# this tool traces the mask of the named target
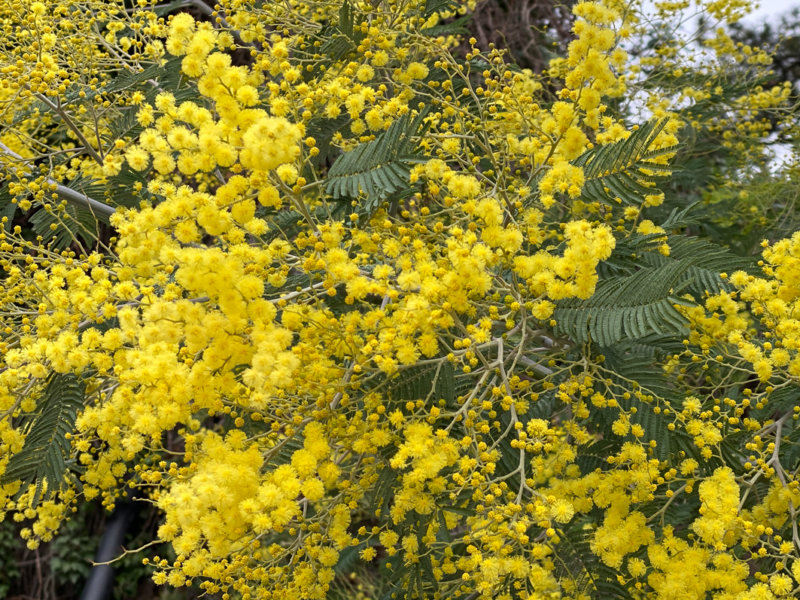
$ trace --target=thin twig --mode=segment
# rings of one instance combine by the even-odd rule
[[[104,159],[91,145],[75,123],[72,120],[60,104],[53,103],[49,98],[42,94],[36,92],[35,96],[38,99],[62,118],[65,123],[75,134],[83,145],[87,153],[101,166],[104,164]]]
[[[73,189],[63,185],[48,177],[45,181],[48,184],[55,187],[55,193],[60,197],[74,204],[85,206],[98,213],[107,216],[114,214],[115,208],[93,199],[88,196]],[[10,149],[0,141],[0,151],[12,157],[17,160],[24,161],[24,158]],[[23,174],[30,175],[29,171]]]

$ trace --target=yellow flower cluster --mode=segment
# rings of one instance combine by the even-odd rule
[[[637,599],[791,597],[799,585],[798,482],[786,456],[798,410],[763,414],[800,374],[800,233],[764,250],[763,278],[738,271],[727,278],[733,288],[685,311],[691,327],[683,352],[670,350],[666,378],[635,362],[637,350],[574,343],[558,330],[558,302],[593,297],[605,262],[644,235],[658,246],[649,258],[669,260],[668,227],[652,208],[667,200],[650,182],[668,171],[682,120],[672,117],[687,96],[665,94],[652,113],[669,119],[641,150],[647,165],[622,156],[612,171],[596,172],[586,152],[615,152],[636,130],[615,107],[638,83],[623,45],[633,33],[638,9],[615,1],[584,1],[574,5],[574,38],[544,74],[511,67],[504,51],[436,32],[475,3],[385,2],[220,2],[205,21],[185,11],[160,18],[150,2],[59,3],[50,14],[43,3],[15,0],[0,8],[0,24],[14,43],[0,59],[3,176],[32,224],[46,215],[56,232],[70,231],[70,249],[56,251],[57,238],[31,241],[15,222],[0,230],[0,473],[17,472],[37,414],[47,409],[48,382],[75,376],[86,389],[83,405],[70,420],[64,481],[4,479],[0,486],[0,515],[33,522],[21,530],[30,547],[49,540],[76,503],[97,500],[110,509],[130,485],[161,518],[156,540],[170,543],[175,558],[150,558],[156,584],[197,587],[204,593],[274,600],[327,598],[349,556],[408,596],[544,599],[596,597],[611,588]],[[86,179],[107,186],[108,222],[91,238],[70,230],[66,201],[88,203]],[[641,181],[633,205],[613,199],[613,178]],[[768,109],[787,98],[782,87],[743,96]],[[721,18],[738,13],[737,1],[708,7]],[[355,170],[340,169],[354,155],[365,162]],[[765,132],[747,115],[749,138]],[[741,461],[727,438],[743,440]]]
[[[735,538],[735,530],[739,501],[739,487],[730,468],[722,467],[716,469],[713,475],[702,482],[699,487],[699,494],[701,505],[699,511],[701,515],[692,523],[692,528],[702,541],[718,550],[731,546]]]
[[[692,310],[689,314],[694,326],[691,342],[708,345],[718,343],[732,345],[742,359],[751,365],[760,380],[766,382],[775,374],[795,380],[800,376],[800,322],[796,317],[800,303],[800,234],[796,233],[789,239],[783,239],[770,246],[765,240],[762,267],[764,277],[757,277],[738,270],[728,277],[736,292],[718,294],[706,300],[706,310]],[[754,330],[746,315],[752,315],[760,321],[760,331]]]
[[[586,221],[573,221],[564,228],[566,247],[562,257],[556,257],[544,251],[539,252],[531,256],[519,256],[515,258],[514,265],[515,272],[527,281],[530,292],[535,296],[558,300],[571,297],[588,298],[593,293],[597,280],[596,269],[599,262],[609,257],[615,245],[615,240],[609,228],[605,226],[596,227]]]

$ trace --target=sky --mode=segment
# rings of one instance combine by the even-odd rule
[[[800,7],[800,2],[797,0],[762,0],[759,8],[744,19],[745,22],[754,24],[767,20],[776,23],[781,15],[796,7]]]

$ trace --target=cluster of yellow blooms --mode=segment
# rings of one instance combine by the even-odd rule
[[[651,236],[659,257],[670,256],[667,230],[641,215],[665,201],[651,181],[668,170],[684,120],[675,108],[685,96],[652,108],[665,123],[638,153],[652,157],[638,166],[631,156],[598,174],[592,161],[636,132],[613,106],[638,84],[625,45],[639,26],[639,8],[616,0],[579,1],[567,55],[553,60],[546,75],[513,68],[498,48],[478,49],[471,38],[461,61],[448,22],[475,6],[414,0],[375,2],[219,2],[207,21],[183,12],[159,17],[154,2],[59,2],[51,11],[41,2],[15,0],[0,9],[0,25],[16,47],[0,52],[0,164],[18,208],[52,216],[55,230],[73,225],[65,184],[86,178],[108,183],[134,177],[127,205],[107,193],[114,237],[84,252],[78,240],[61,253],[45,238],[31,242],[6,217],[0,240],[0,476],[24,452],[30,417],[43,409],[53,377],[75,375],[85,383],[85,401],[71,424],[65,481],[32,482],[2,479],[0,514],[33,523],[22,532],[31,549],[51,539],[76,503],[97,499],[110,509],[131,487],[162,516],[156,539],[171,546],[171,557],[148,558],[155,583],[197,587],[224,598],[325,599],[350,551],[413,598],[583,599],[621,593],[640,599],[707,598],[734,600],[789,598],[800,588],[799,488],[796,470],[780,462],[798,411],[758,416],[748,411],[798,382],[800,371],[800,233],[765,250],[763,279],[740,271],[728,278],[734,290],[705,298],[705,306],[683,309],[691,325],[686,352],[672,355],[668,367],[678,380],[670,396],[608,366],[595,347],[575,345],[557,333],[559,301],[591,299],[600,281],[600,268],[623,240]],[[402,141],[416,153],[375,164],[339,177],[375,177],[388,190],[401,172],[408,189],[377,196],[361,183],[357,197],[333,197],[330,184],[338,159],[385,141],[407,117],[422,124]],[[736,397],[689,389],[722,364],[760,379]],[[646,192],[624,202],[608,181],[616,173]],[[769,109],[787,98],[784,87],[750,96]],[[735,13],[740,2],[716,0],[707,9],[720,19]],[[766,133],[755,112],[739,115],[755,139]],[[734,436],[751,455],[732,459],[727,437]],[[665,423],[677,442],[667,448],[654,424]],[[159,70],[168,59],[175,70],[172,80]],[[611,195],[602,203],[588,187]]]
[[[789,239],[783,239],[771,245],[764,241],[763,261],[759,262],[763,271],[763,278],[737,270],[729,278],[734,290],[709,297],[705,303],[705,311],[700,308],[691,311],[694,327],[692,342],[706,346],[716,343],[735,347],[737,355],[750,364],[761,381],[766,382],[779,372],[782,379],[796,382],[800,376],[800,323],[797,316],[800,309],[800,233],[796,233]]]

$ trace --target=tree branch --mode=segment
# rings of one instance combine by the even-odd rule
[[[97,213],[107,216],[114,214],[115,210],[113,207],[93,199],[84,194],[63,185],[48,177],[46,181],[50,186],[55,186],[55,194],[73,204],[84,206]],[[0,151],[20,161],[24,161],[24,158],[10,149],[0,141]]]

